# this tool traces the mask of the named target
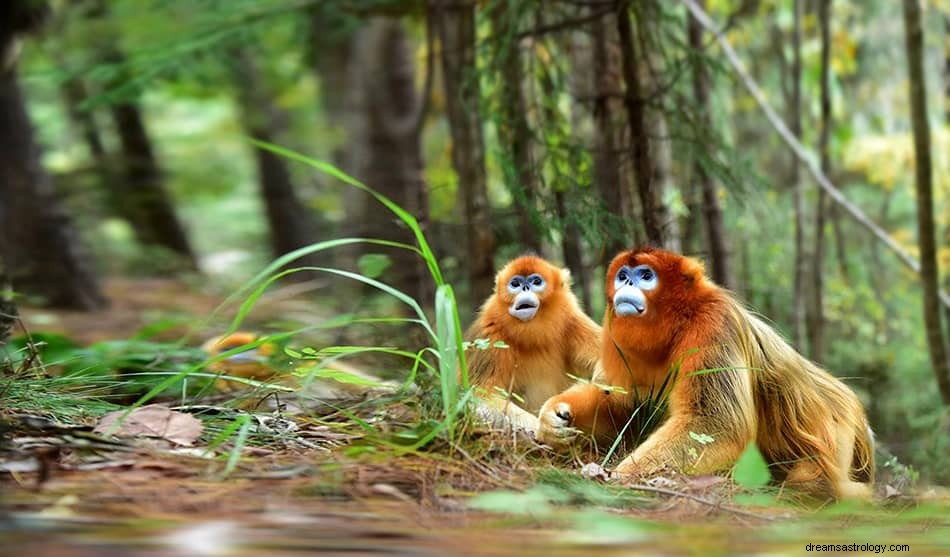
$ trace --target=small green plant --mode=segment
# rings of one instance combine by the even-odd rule
[[[459,415],[472,397],[465,361],[463,335],[453,288],[444,280],[436,258],[415,217],[387,198],[330,164],[269,143],[254,141],[255,145],[288,159],[301,163],[370,194],[400,219],[414,235],[416,245],[372,239],[347,238],[318,243],[294,251],[275,260],[230,297],[222,306],[240,297],[244,299],[229,328],[229,332],[234,332],[269,285],[289,274],[304,271],[324,272],[357,281],[377,289],[410,307],[414,316],[406,318],[385,318],[386,322],[413,324],[423,327],[431,343],[415,353],[390,347],[335,347],[311,354],[293,352],[302,357],[329,356],[307,372],[318,376],[330,373],[324,366],[334,359],[367,352],[382,352],[411,359],[412,365],[405,387],[414,381],[420,368],[436,374],[439,381],[441,415],[438,424],[409,446],[414,449],[424,445],[443,432],[451,439],[455,437]],[[422,257],[436,285],[434,304],[435,318],[430,321],[419,301],[375,278],[390,264],[388,258],[364,258],[360,260],[360,273],[325,267],[300,267],[287,269],[288,264],[305,255],[354,243],[367,243],[408,250]],[[190,374],[220,358],[251,347],[244,346],[210,359],[183,373]],[[296,334],[299,330],[265,338],[258,341],[265,342],[281,336]],[[136,403],[142,404],[158,392],[154,389]]]

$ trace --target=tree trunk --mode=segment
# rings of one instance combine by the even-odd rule
[[[594,168],[594,182],[605,204],[605,228],[604,233],[606,240],[600,259],[602,265],[607,263],[619,252],[631,246],[632,232],[629,225],[634,216],[630,184],[623,170],[623,163],[620,155],[623,149],[622,101],[615,95],[622,89],[620,78],[619,53],[616,37],[616,28],[609,26],[614,15],[606,15],[595,20],[592,25],[593,56],[594,102],[593,112],[594,134],[593,164]]]
[[[799,162],[792,156],[791,181],[793,185],[793,198],[795,225],[795,247],[793,309],[793,339],[796,346],[801,352],[805,349],[807,329],[806,303],[807,257],[805,249],[805,213],[804,184],[801,178]],[[801,92],[802,63],[801,59],[802,41],[802,20],[803,0],[793,0],[794,5],[793,58],[791,69],[791,132],[800,141],[802,133]]]
[[[491,18],[494,44],[499,45],[493,53],[493,63],[498,73],[499,116],[496,124],[499,143],[502,147],[502,169],[508,189],[511,193],[518,212],[518,230],[521,244],[528,250],[541,251],[541,240],[536,221],[538,217],[537,199],[539,186],[532,149],[532,135],[528,120],[528,113],[522,85],[524,76],[520,44],[517,36],[519,27],[517,9],[511,2],[502,1],[495,4]]]
[[[702,193],[702,211],[706,234],[705,234],[713,281],[726,288],[734,288],[729,259],[729,252],[726,240],[723,216],[716,185],[711,176],[706,171],[698,157],[694,162],[694,172]],[[701,116],[701,125],[706,134],[712,131],[712,122],[709,116],[709,78],[703,61],[704,51],[702,27],[690,13],[688,17],[688,40],[694,56],[698,58],[693,65],[693,92],[697,111]],[[705,2],[699,1],[701,7]]]
[[[48,306],[88,310],[102,307],[106,303],[85,252],[80,247],[77,233],[60,204],[48,176],[40,164],[40,153],[28,116],[24,99],[18,84],[12,60],[9,66],[0,67],[0,212],[0,260],[4,261],[15,290],[42,297]],[[0,52],[10,52],[15,38],[4,26],[0,24]]]
[[[921,277],[923,292],[923,308],[930,358],[944,406],[950,406],[950,362],[947,358],[947,345],[942,331],[939,292],[939,273],[937,265],[937,252],[933,202],[932,167],[929,123],[927,117],[925,75],[923,69],[923,33],[920,3],[916,0],[904,0],[904,19],[909,80],[909,89],[915,157],[915,183],[918,230],[918,240],[920,247]]]
[[[825,222],[828,208],[825,192],[819,188],[817,197],[815,217],[815,231],[812,263],[811,268],[811,306],[809,324],[809,349],[810,357],[814,362],[822,363],[824,357],[825,321],[823,296],[824,288]],[[830,76],[830,0],[818,0],[818,19],[821,37],[820,96],[820,127],[818,147],[822,172],[828,175],[830,171],[829,141],[831,122]]]
[[[9,338],[18,318],[18,313],[16,305],[14,301],[14,295],[12,283],[6,269],[2,253],[0,253],[0,348],[4,345]],[[0,205],[0,222],[4,222],[3,207]]]
[[[333,141],[330,159],[335,166],[348,173],[353,174],[354,143],[351,124],[358,116],[350,87],[357,69],[352,66],[356,22],[337,5],[318,1],[309,10],[309,60],[319,83],[320,112],[327,134]],[[319,213],[311,215],[315,234],[317,238],[331,237],[335,232],[333,223]],[[335,250],[314,254],[315,259],[329,266],[337,266],[339,252]],[[355,197],[362,194],[355,189],[347,187],[342,192],[343,205],[345,209],[353,204]],[[316,176],[317,190],[326,190],[334,181],[331,177]]]
[[[83,138],[93,167],[93,173],[98,181],[96,191],[103,196],[102,203],[110,214],[124,219],[126,215],[123,199],[117,193],[114,182],[123,178],[115,175],[112,166],[113,162],[107,151],[95,112],[81,107],[87,102],[89,95],[85,82],[80,77],[72,77],[61,84],[61,93],[67,116],[74,134]],[[135,224],[131,222],[129,224],[134,230]]]
[[[944,15],[944,32],[945,36],[944,45],[944,104],[946,125],[950,126],[950,15]]]
[[[592,296],[589,272],[583,260],[580,231],[571,218],[566,199],[567,191],[555,191],[555,200],[561,231],[562,254],[565,266],[571,271],[574,282],[581,290],[580,300],[582,307],[586,312],[590,313]]]
[[[427,186],[424,180],[419,120],[420,100],[414,87],[415,71],[410,41],[398,20],[372,18],[361,32],[363,36],[356,47],[354,66],[359,69],[359,82],[362,123],[354,130],[362,155],[355,163],[355,175],[369,186],[394,201],[417,218],[424,231],[427,227],[429,207]],[[434,286],[424,262],[416,253],[400,249],[383,249],[373,246],[364,250],[376,253],[385,252],[393,261],[386,280],[425,305],[432,305]],[[364,196],[364,201],[349,218],[360,225],[360,236],[416,244],[415,239],[403,225],[374,199]]]
[[[161,246],[179,254],[191,268],[197,268],[196,260],[185,230],[175,213],[172,200],[164,186],[164,180],[139,104],[138,93],[123,95],[121,100],[110,104],[109,111],[119,138],[121,153],[121,175],[108,181],[109,194],[119,205],[119,209],[132,228],[138,241],[144,245]],[[101,32],[90,39],[101,60],[113,67],[115,74],[106,88],[114,90],[128,87],[131,81],[125,55],[118,46],[118,32],[108,25],[101,28]],[[111,16],[106,0],[94,0],[88,6],[85,16],[106,23]]]
[[[625,85],[624,100],[631,137],[635,182],[641,206],[642,216],[647,242],[660,248],[665,245],[664,232],[661,227],[659,201],[653,177],[655,169],[648,132],[645,102],[638,61],[643,54],[636,51],[630,16],[626,3],[621,2],[617,15],[617,25],[621,51],[622,69]]]
[[[75,77],[65,81],[61,87],[62,95],[69,120],[75,127],[77,132],[82,136],[91,157],[100,170],[105,170],[105,165],[107,161],[107,154],[101,134],[93,112],[89,110],[82,109],[81,105],[87,101],[89,95],[85,84],[81,78]]]
[[[170,197],[163,185],[163,177],[156,160],[151,141],[147,133],[139,106],[131,101],[109,107],[120,141],[124,165],[124,177],[112,183],[127,207],[127,215],[139,241],[147,245],[163,246],[183,256],[191,267],[196,267],[195,257],[183,227],[177,217]]]
[[[490,296],[494,288],[494,255],[495,243],[490,216],[485,170],[484,144],[479,106],[481,96],[476,65],[475,3],[440,2],[437,11],[439,35],[441,44],[441,58],[447,114],[452,142],[451,150],[453,166],[458,177],[459,194],[462,199],[463,221],[467,234],[467,259],[471,306],[475,307]],[[511,57],[518,58],[516,49]]]
[[[265,208],[269,227],[272,253],[277,257],[315,242],[310,215],[296,194],[288,164],[284,158],[266,149],[254,148],[260,195]],[[266,142],[273,142],[277,140],[286,118],[276,105],[271,94],[268,90],[251,52],[244,48],[233,51],[236,67],[235,80],[243,126],[249,135],[255,139]],[[288,267],[320,266],[320,258],[314,253],[293,261]],[[311,273],[298,273],[293,278],[300,279],[313,278]]]
[[[673,211],[667,200],[671,199],[678,194],[673,179],[673,169],[672,143],[669,137],[666,115],[663,111],[662,104],[658,99],[653,99],[659,106],[647,108],[647,120],[649,128],[650,140],[653,150],[654,173],[651,180],[656,192],[656,201],[655,208],[665,244],[665,248],[675,252],[682,252],[679,218]],[[655,81],[653,84],[657,90],[662,86]]]
[[[645,86],[641,88],[643,92],[648,135],[648,144],[652,155],[653,171],[651,179],[655,192],[655,210],[666,248],[675,252],[682,252],[679,216],[672,210],[671,203],[675,197],[683,198],[673,180],[673,166],[672,143],[670,138],[665,101],[665,85],[662,78],[664,70],[664,60],[658,48],[659,40],[654,31],[656,27],[653,22],[660,21],[663,17],[661,5],[651,0],[645,0],[640,3],[636,16],[635,38],[639,47],[645,81]]]

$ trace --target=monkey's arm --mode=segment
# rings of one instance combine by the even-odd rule
[[[514,392],[513,377],[510,371],[512,367],[511,354],[505,349],[492,347],[487,349],[475,349],[467,353],[467,358],[470,382],[475,387],[478,400],[477,415],[495,428],[511,427],[534,432],[538,430],[538,422],[536,417],[522,408],[512,393]]]
[[[684,375],[675,387],[670,400],[670,418],[618,465],[614,472],[623,476],[649,476],[668,469],[693,474],[710,473],[728,468],[739,456],[755,435],[754,408],[748,370],[732,369],[700,375]],[[711,369],[715,366],[705,365],[704,369]]]
[[[615,439],[632,413],[631,398],[622,390],[613,390],[605,381],[603,374],[598,367],[590,383],[578,383],[567,390],[549,399],[543,404],[538,417],[539,423],[538,436],[539,440],[557,448],[564,448],[574,439],[579,431],[593,436],[598,443],[610,443]]]
[[[506,397],[498,391],[490,392],[479,388],[478,397],[478,404],[477,412],[479,417],[490,424],[494,428],[499,428],[503,429],[509,427],[516,429],[521,429],[533,433],[538,431],[538,421],[537,417],[525,410],[510,396]]]
[[[576,320],[568,337],[569,343],[568,347],[571,358],[572,372],[578,376],[587,379],[592,377],[601,353],[601,327],[584,315]]]

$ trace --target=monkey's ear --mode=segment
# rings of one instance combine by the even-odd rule
[[[700,260],[690,257],[684,257],[681,267],[681,272],[684,278],[688,283],[693,284],[701,281],[705,274],[705,269],[704,265]]]
[[[565,288],[570,288],[572,284],[572,279],[570,270],[567,268],[560,268],[560,276],[562,284]]]

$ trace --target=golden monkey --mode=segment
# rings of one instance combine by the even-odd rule
[[[264,342],[256,347],[232,355],[209,365],[208,370],[225,375],[260,381],[266,381],[272,378],[277,372],[268,364],[268,360],[275,354],[276,344]],[[260,337],[252,333],[239,331],[228,335],[211,338],[202,345],[202,349],[212,357],[254,342]],[[241,387],[241,385],[225,379],[218,379],[215,383],[217,389],[225,391]]]
[[[728,469],[752,440],[770,464],[773,477],[804,490],[836,497],[869,497],[874,473],[873,441],[862,403],[844,383],[797,353],[770,327],[743,307],[730,293],[709,281],[699,261],[659,249],[646,248],[619,254],[610,265],[606,277],[607,308],[605,313],[602,352],[594,379],[598,383],[616,386],[628,392],[657,386],[671,369],[679,365],[678,379],[670,393],[668,414],[663,424],[617,466],[616,474],[633,476],[650,475],[668,467],[682,472],[700,474]],[[557,445],[573,426],[603,439],[613,438],[630,416],[633,397],[589,384],[579,384],[545,402],[539,414],[541,440]],[[715,441],[702,446],[689,433],[710,435]]]
[[[529,255],[517,258],[507,264],[497,273],[494,293],[484,303],[476,320],[466,334],[466,340],[487,339],[492,344],[501,340],[508,348],[489,347],[484,350],[474,345],[466,353],[470,382],[479,389],[483,403],[482,410],[488,411],[493,419],[503,416],[512,426],[534,432],[537,428],[537,411],[545,400],[575,383],[568,374],[589,379],[599,354],[600,327],[582,311],[570,287],[570,274],[539,257]]]

